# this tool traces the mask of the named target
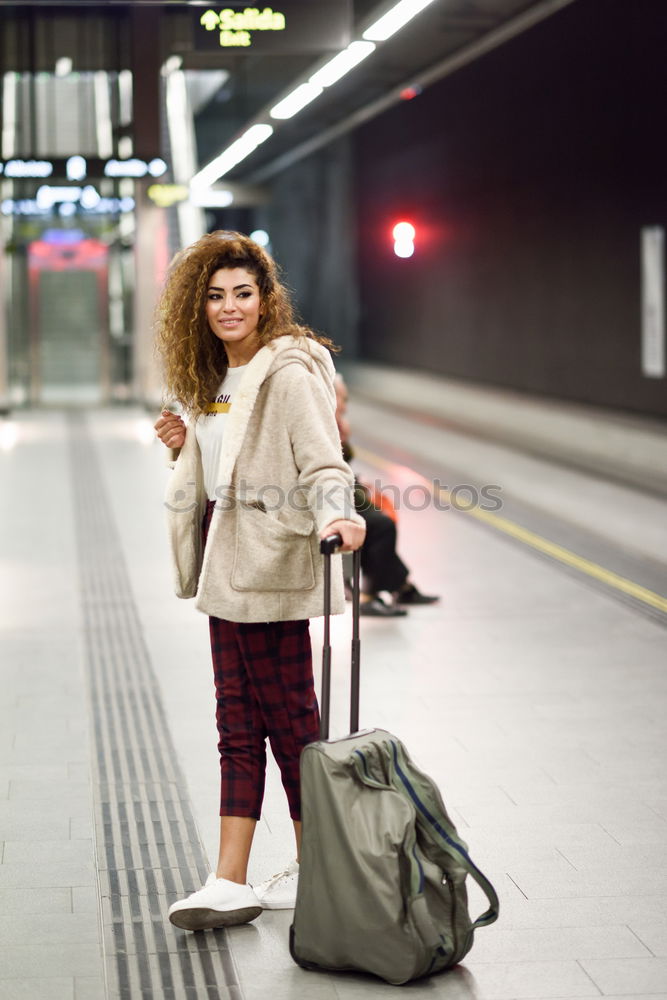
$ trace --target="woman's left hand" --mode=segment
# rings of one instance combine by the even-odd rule
[[[341,536],[343,543],[338,551],[347,552],[354,551],[360,548],[363,544],[365,538],[366,530],[365,524],[360,525],[355,522],[344,520],[339,520],[331,523],[324,529],[320,533],[320,538],[323,539],[333,534],[337,533]]]

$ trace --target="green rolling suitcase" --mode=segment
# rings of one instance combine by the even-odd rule
[[[290,951],[295,961],[305,969],[333,971],[351,970],[372,973],[395,985],[450,968],[460,962],[473,945],[475,929],[493,923],[498,917],[498,898],[492,885],[472,861],[451,820],[436,785],[414,765],[399,738],[381,729],[358,731],[359,693],[359,554],[355,552],[353,608],[351,735],[340,740],[328,740],[331,647],[329,628],[330,558],[325,558],[325,629],[321,708],[321,739],[303,749],[301,758],[302,842],[298,891],[293,924],[290,929]],[[488,901],[488,909],[474,921],[469,914],[466,885],[468,875],[480,886]],[[335,535],[321,544],[325,556],[336,549]]]

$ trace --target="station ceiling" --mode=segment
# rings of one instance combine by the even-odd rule
[[[296,160],[376,115],[398,101],[407,99],[466,63],[470,62],[566,6],[575,0],[436,0],[400,31],[377,47],[373,54],[296,116],[279,127],[271,138],[230,176],[261,182]],[[237,86],[244,95],[243,103],[249,112],[246,121],[264,113],[277,101],[277,94],[292,89],[296,82],[306,78],[314,61],[303,57],[277,62],[272,71],[259,57],[248,56],[247,64],[231,74],[227,88]],[[354,0],[352,38],[359,38],[361,29],[396,1]],[[222,137],[223,143],[234,135]],[[245,123],[238,122],[235,131]]]
[[[141,19],[147,53],[158,48],[161,62],[177,55],[190,77],[208,75],[212,85],[200,87],[195,107],[201,164],[214,157],[255,121],[268,119],[269,109],[332,55],[395,4],[397,0],[288,0],[301,6],[303,17],[334,3],[337,15],[347,15],[347,38],[342,45],[322,28],[320,42],[296,52],[267,52],[210,47],[207,52],[193,42],[193,26],[208,8],[200,0],[190,3],[147,0],[78,0],[74,2],[0,0],[0,71],[51,72],[58,57],[70,55],[78,72],[130,68],[132,20]],[[230,179],[261,181],[400,100],[418,96],[420,90],[577,0],[434,0],[402,29],[379,45],[370,56],[291,119],[275,123],[273,136],[229,174]],[[214,11],[228,6],[243,9],[247,4],[231,0],[210,5]],[[252,5],[261,10],[268,4],[259,2]]]

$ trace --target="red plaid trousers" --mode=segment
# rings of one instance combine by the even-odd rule
[[[309,624],[307,620],[261,623],[235,623],[210,616],[210,635],[216,694],[216,719],[218,731],[221,774],[221,794],[220,815],[260,818],[265,780],[267,735],[280,770],[292,819],[300,820],[300,793],[299,760],[302,747],[319,738],[319,714],[313,679]],[[214,504],[209,500],[203,526],[205,540]]]

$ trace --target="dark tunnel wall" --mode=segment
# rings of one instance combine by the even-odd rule
[[[361,315],[360,348],[364,357],[561,397],[667,416],[667,381],[642,377],[640,363],[640,227],[667,224],[667,141],[662,114],[667,86],[667,18],[663,0],[633,0],[632,4],[595,0],[580,0],[408,102],[403,102],[355,133]],[[391,227],[403,217],[417,226],[417,253],[407,261],[394,257]]]
[[[310,326],[332,338],[343,350],[345,357],[355,357],[357,353],[358,305],[358,277],[355,256],[356,231],[352,190],[352,173],[349,137],[344,137],[319,152],[299,162],[276,178],[271,185],[271,200],[267,206],[255,212],[255,224],[267,229],[271,235],[273,253],[294,296],[300,317]]]

